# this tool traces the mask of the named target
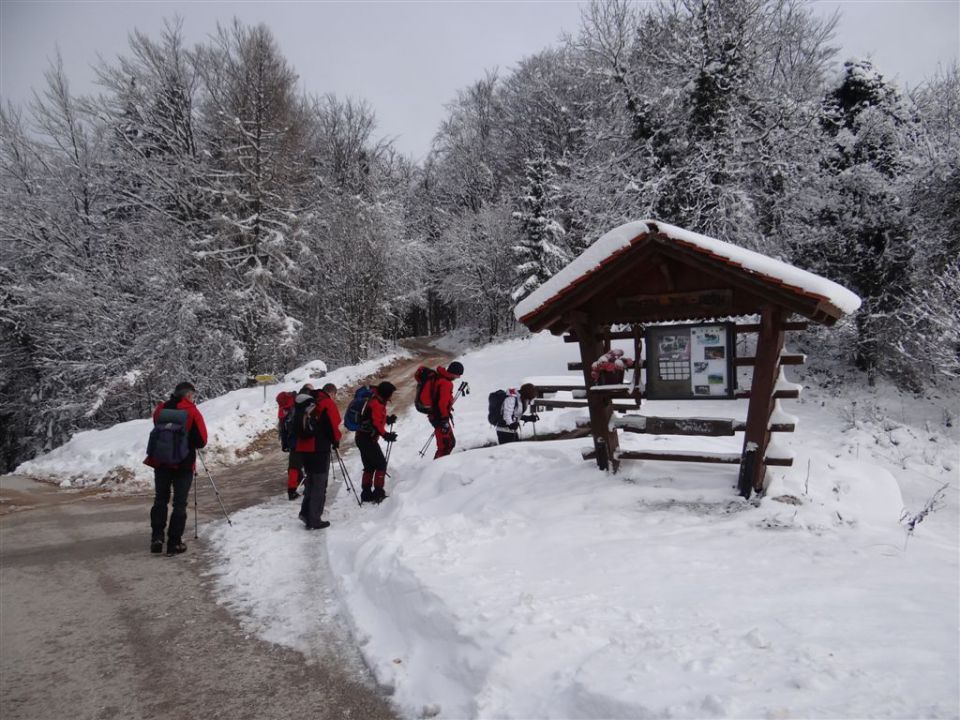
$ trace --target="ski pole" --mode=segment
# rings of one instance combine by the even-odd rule
[[[232,522],[223,504],[221,496],[212,475],[207,467],[202,454],[198,450],[196,455],[200,458],[201,463],[214,491],[219,504],[228,524],[232,526]]]
[[[341,472],[345,482],[352,492],[359,505],[363,505],[359,497],[353,484],[348,472],[347,472],[345,464],[337,448],[333,448],[337,457]]]

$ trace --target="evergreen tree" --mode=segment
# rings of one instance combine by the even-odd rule
[[[820,125],[829,142],[822,159],[822,172],[812,190],[817,225],[813,242],[804,246],[802,262],[854,289],[864,301],[857,317],[856,365],[873,379],[883,360],[891,358],[890,349],[896,346],[893,331],[898,310],[910,287],[910,269],[913,254],[911,224],[903,199],[903,186],[899,178],[908,170],[910,159],[905,151],[914,121],[899,94],[867,61],[847,61],[841,83],[827,94],[823,103]]]
[[[571,260],[562,243],[565,232],[557,217],[557,206],[556,197],[558,190],[555,180],[555,172],[541,149],[536,156],[526,162],[526,182],[516,203],[518,209],[512,214],[519,226],[520,236],[518,244],[514,246],[514,252],[520,263],[514,268],[519,285],[511,293],[512,300],[518,301],[540,286]]]

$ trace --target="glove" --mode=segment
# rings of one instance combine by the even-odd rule
[[[386,417],[386,424],[391,425],[395,424],[397,421],[397,417],[394,413],[394,415],[390,415]]]
[[[437,426],[444,434],[450,431],[450,425],[448,420],[441,420]]]
[[[394,443],[397,439],[397,434],[394,432],[388,432],[382,436],[385,441],[389,443]]]
[[[519,423],[517,422],[513,422],[507,427],[512,430],[517,430],[519,427]]]
[[[339,441],[335,440],[331,442],[331,444],[332,448],[338,450],[340,445]]]

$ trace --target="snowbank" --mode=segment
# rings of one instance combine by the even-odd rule
[[[76,433],[66,444],[20,465],[15,473],[56,481],[62,487],[81,487],[98,485],[112,481],[125,491],[152,487],[152,469],[143,464],[147,439],[153,422],[148,418],[119,424],[110,428]],[[279,391],[296,389],[309,380],[331,382],[340,386],[348,386],[403,355],[392,354],[353,366],[340,368],[327,374],[323,361],[314,360],[284,376],[280,384],[271,386],[242,389],[202,402],[198,406],[205,419],[209,435],[207,454],[220,463],[237,462],[237,451],[245,448],[261,434],[276,426],[276,395]]]

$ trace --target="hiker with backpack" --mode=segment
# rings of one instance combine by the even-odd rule
[[[152,535],[150,548],[152,553],[162,553],[165,531],[167,535],[167,555],[172,556],[187,551],[182,539],[186,521],[186,511],[190,488],[194,479],[197,449],[205,447],[207,440],[207,432],[202,415],[194,403],[195,388],[190,382],[181,382],[175,388],[169,399],[159,404],[153,414],[154,427],[149,437],[145,464],[154,468],[155,498],[150,514]],[[168,509],[172,493],[173,508],[167,528]]]
[[[418,368],[414,376],[418,383],[415,401],[416,410],[426,414],[433,428],[437,447],[434,459],[450,455],[456,444],[453,428],[453,407],[454,401],[453,382],[463,376],[464,366],[458,361],[453,361],[445,368],[439,366],[434,370],[424,367]]]
[[[305,392],[300,392],[295,399],[290,434],[294,441],[293,452],[297,453],[305,475],[304,492],[299,517],[308,530],[328,528],[330,523],[321,519],[325,504],[330,464],[331,448],[339,448],[341,416],[334,400],[337,390],[336,386],[331,383],[318,390],[309,389]]]
[[[314,389],[312,384],[307,383],[298,391],[281,391],[276,398],[278,405],[278,432],[282,451],[288,454],[287,483],[286,482],[288,500],[293,501],[300,497],[298,490],[303,474],[303,462],[302,457],[293,447],[295,440],[292,436],[292,429],[295,401],[298,394],[305,394],[312,393]]]
[[[539,416],[534,413],[525,414],[533,400],[537,397],[538,391],[535,385],[526,383],[520,386],[519,393],[514,387],[506,391],[502,390],[495,391],[489,395],[488,420],[495,427],[499,445],[519,441],[519,434],[520,422],[538,422]]]
[[[385,492],[386,459],[379,443],[381,437],[388,443],[396,442],[397,434],[387,430],[386,426],[396,423],[396,415],[386,415],[386,407],[396,389],[392,383],[385,381],[380,383],[375,388],[361,387],[356,393],[347,412],[347,429],[355,428],[355,440],[360,453],[363,465],[362,486],[360,498],[361,503],[366,502],[381,503],[387,496]]]

